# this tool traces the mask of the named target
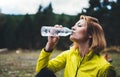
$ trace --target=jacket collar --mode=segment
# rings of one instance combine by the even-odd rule
[[[100,55],[96,53],[92,50],[90,50],[88,54],[87,54],[83,57],[81,57],[79,52],[79,48],[77,48],[71,47],[70,50],[72,50],[74,54],[76,54],[80,59],[84,58],[84,61],[88,61],[92,59],[93,57],[98,55]]]

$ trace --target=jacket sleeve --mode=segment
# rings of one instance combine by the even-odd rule
[[[66,63],[66,58],[67,54],[66,50],[65,52],[63,52],[55,58],[51,60],[50,59],[51,52],[46,52],[44,51],[46,50],[42,49],[38,59],[37,62],[36,68],[36,72],[39,72],[42,68],[46,67],[54,72],[58,71],[59,70],[64,68]]]
[[[116,77],[116,72],[113,67],[114,66],[106,66],[105,64],[105,66],[101,68],[99,72],[98,77]]]

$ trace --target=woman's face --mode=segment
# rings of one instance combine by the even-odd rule
[[[72,28],[73,32],[71,36],[70,35],[70,40],[74,42],[82,42],[86,41],[87,38],[88,40],[87,28],[87,24],[85,20],[83,19],[79,20]]]

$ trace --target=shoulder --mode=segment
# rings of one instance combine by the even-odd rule
[[[103,57],[105,56],[99,55],[98,59],[99,63],[99,67],[100,69],[105,68],[109,68],[107,67],[113,66]]]
[[[99,68],[99,75],[100,75],[100,77],[117,77],[115,76],[116,74],[114,67],[103,56],[100,56],[98,67]],[[102,76],[101,76],[102,75]],[[104,75],[104,76],[103,76]]]
[[[98,74],[99,72],[99,76],[97,77],[116,77],[116,72],[113,66],[111,65],[106,64],[105,66],[104,64],[104,66],[100,68]]]
[[[77,53],[76,49],[75,49],[72,47],[70,48],[69,49],[64,51],[60,54],[57,56],[63,56],[68,57],[76,53]]]
[[[69,48],[69,49],[62,52],[61,54],[67,54],[70,53],[68,54],[75,53],[77,52],[75,52],[76,50],[76,49],[72,47]]]

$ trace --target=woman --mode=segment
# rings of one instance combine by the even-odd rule
[[[103,56],[101,56],[100,52],[106,47],[106,43],[103,30],[97,19],[95,18],[94,17],[81,15],[80,18],[80,19],[72,28],[73,32],[70,36],[70,40],[73,42],[73,46],[68,50],[64,52],[63,52],[55,58],[51,60],[50,59],[51,52],[52,52],[58,40],[59,40],[59,36],[54,36],[48,37],[48,41],[45,47],[45,48],[42,49],[39,57],[38,60],[36,68],[36,72],[39,72],[42,68],[46,68],[45,67],[54,72],[56,72],[64,68],[64,77],[115,77],[116,75],[114,69],[110,63],[105,60]]]

